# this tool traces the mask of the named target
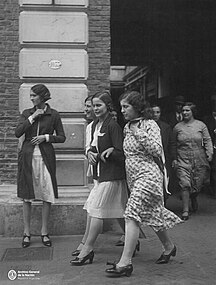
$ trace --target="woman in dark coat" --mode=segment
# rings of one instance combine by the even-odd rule
[[[126,181],[123,147],[123,135],[120,127],[110,114],[110,112],[112,105],[112,100],[108,91],[100,91],[93,96],[92,103],[96,119],[92,125],[92,137],[90,147],[87,153],[88,161],[93,167],[93,179],[95,180],[95,184],[84,206],[84,207],[91,219],[85,242],[79,254],[75,259],[71,260],[71,265],[79,266],[84,265],[85,261],[93,262],[94,254],[93,249],[97,238],[101,231],[104,219],[111,218],[119,219],[123,218],[125,208],[128,197],[128,193]]]
[[[42,84],[37,84],[31,88],[30,95],[30,99],[34,106],[33,108],[24,110],[19,119],[19,121],[14,134],[19,138],[23,136],[24,140],[18,156],[18,169],[17,188],[18,197],[23,200],[24,235],[22,243],[22,247],[28,247],[30,244],[30,230],[31,208],[31,202],[34,200],[39,200],[43,201],[42,214],[42,220],[41,237],[42,241],[45,246],[51,246],[51,241],[48,235],[48,221],[51,205],[58,196],[56,177],[56,163],[55,152],[52,143],[62,143],[66,140],[65,136],[63,126],[58,112],[52,108],[45,102],[51,98],[50,93],[46,86]]]

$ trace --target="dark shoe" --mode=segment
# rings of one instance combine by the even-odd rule
[[[158,260],[157,259],[156,264],[165,264],[169,262],[171,256],[176,256],[176,252],[177,250],[176,246],[174,246],[170,253],[166,255],[163,253],[162,254]]]
[[[52,245],[52,243],[48,234],[46,235],[41,235],[41,239],[43,244],[48,247],[51,247]],[[49,239],[45,241],[44,239],[45,237]]]
[[[189,219],[189,215],[188,211],[184,211],[182,214],[181,218],[183,221],[187,221]]]
[[[115,263],[111,263],[107,262],[107,265],[113,265],[113,267],[111,268],[106,269],[105,272],[109,274],[110,277],[120,277],[126,275],[124,276],[130,277],[132,273],[133,269],[133,268],[132,264],[128,264],[127,266],[120,267],[116,267],[116,264]]]
[[[192,210],[193,212],[197,212],[198,208],[198,203],[196,197],[191,197],[191,204]]]
[[[133,256],[131,257],[135,257],[136,253],[136,251],[140,251],[140,242],[138,239],[137,242],[135,249],[133,253]]]
[[[26,234],[23,235],[22,243],[22,247],[25,248],[30,246],[30,240],[31,236],[29,234],[29,236]],[[28,241],[24,240],[27,238],[28,238]]]
[[[81,258],[77,257],[73,260],[70,261],[71,265],[78,266],[80,266],[84,265],[85,262],[89,260],[89,264],[92,264],[94,256],[94,254],[93,249],[89,254]]]

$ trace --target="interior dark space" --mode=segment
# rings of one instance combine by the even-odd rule
[[[211,96],[216,94],[216,1],[192,0],[138,0],[134,1],[128,0],[111,0],[111,65],[124,65],[139,66],[148,65],[158,68],[165,63],[169,68],[169,82],[170,92],[169,96],[174,97],[180,95],[185,96],[187,100],[194,101],[197,105],[201,116],[209,112],[211,105],[210,100]],[[166,97],[162,100],[166,101]]]

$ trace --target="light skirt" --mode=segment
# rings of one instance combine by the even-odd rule
[[[53,189],[51,177],[49,172],[42,158],[42,156],[40,150],[38,146],[37,145],[34,149],[32,161],[32,174],[33,184],[35,199],[31,199],[31,200],[24,199],[24,201],[32,201],[39,200],[47,202],[54,203],[55,202],[54,191]]]
[[[108,181],[99,183],[97,180],[95,184],[89,195],[89,196],[83,208],[88,212],[91,217],[102,218],[123,218],[124,213],[126,205],[128,198],[128,194],[127,185],[125,180],[117,180],[113,181]]]

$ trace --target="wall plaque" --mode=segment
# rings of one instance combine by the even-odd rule
[[[49,65],[49,68],[54,69],[59,69],[61,67],[62,63],[58,60],[51,60],[48,65]]]

